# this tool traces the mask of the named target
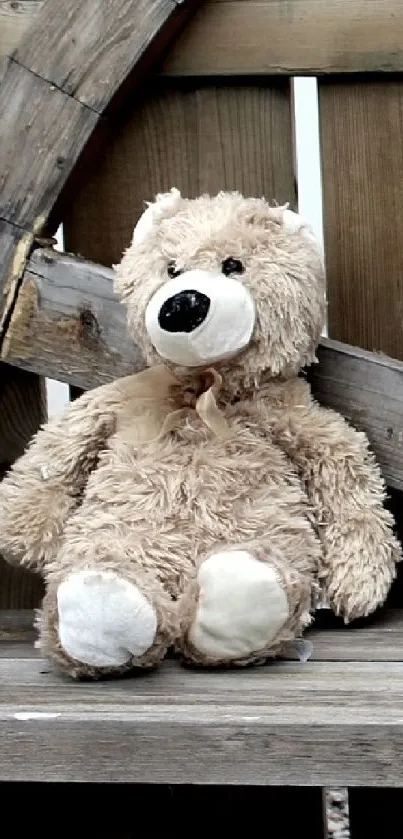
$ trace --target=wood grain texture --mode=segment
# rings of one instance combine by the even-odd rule
[[[403,25],[403,9],[400,0],[286,0],[234,0],[227,2],[209,1],[201,9],[185,30],[163,65],[163,72],[175,75],[287,74],[318,75],[331,73],[398,72],[403,71],[403,56],[401,48]]]
[[[26,35],[27,31],[39,9],[43,6],[44,0],[0,0],[0,57],[8,55],[16,48],[22,37]]]
[[[0,479],[13,461],[22,455],[30,439],[47,417],[47,409],[45,383],[37,376],[1,363],[0,368]],[[38,606],[43,595],[42,582],[33,573],[9,566],[0,557],[0,609],[11,608],[33,608]]]
[[[46,218],[52,208],[54,200],[98,121],[98,116],[75,100],[55,87],[51,91],[49,83],[10,60],[0,88],[0,112],[2,116],[2,141],[0,153],[0,176],[1,214],[4,219],[30,231],[35,219],[42,215]]]
[[[215,193],[222,189],[238,189],[250,195],[262,195],[295,204],[289,82],[279,80],[278,84],[266,83],[255,86],[242,84],[204,85],[199,83],[168,85],[161,83],[149,84],[141,106],[128,108],[127,122],[116,132],[92,176],[76,194],[64,219],[64,225],[67,248],[99,263],[109,265],[120,260],[123,249],[130,243],[134,225],[144,208],[144,201],[152,199],[156,193],[177,186],[186,196],[194,197],[204,192]]]
[[[144,365],[140,351],[126,333],[125,311],[114,296],[111,270],[50,250],[36,250],[31,257],[3,346],[3,358],[14,365],[87,389],[141,369]]]
[[[41,658],[0,658],[0,716],[2,732],[0,743],[0,779],[11,781],[92,781],[96,782],[285,785],[338,785],[397,786],[403,783],[401,752],[403,745],[401,694],[403,667],[402,663],[316,662],[306,664],[282,663],[257,669],[218,673],[204,673],[181,669],[176,662],[166,662],[156,673],[116,682],[75,684],[53,672]]]
[[[366,432],[389,486],[399,490],[403,490],[403,363],[382,355],[362,350],[334,341],[323,338],[318,351],[319,364],[310,368],[309,376],[315,396],[322,404],[339,412],[349,420],[357,428]],[[336,288],[332,292],[336,297]]]
[[[171,38],[187,18],[187,13],[200,4],[195,0],[116,0],[72,0],[67,4],[62,0],[54,0],[35,17],[26,39],[18,46],[14,56],[16,61],[86,105],[100,114],[104,112],[114,94],[134,70],[139,71],[148,50],[152,45],[155,58],[167,46]]]
[[[45,383],[36,376],[1,363],[0,368],[0,464],[12,464],[24,451],[30,438],[35,434],[41,424],[45,422],[47,415],[47,403]]]
[[[320,84],[320,111],[322,142],[325,232],[328,276],[329,320],[329,334],[333,338],[372,350],[381,351],[396,358],[403,358],[403,305],[402,282],[403,246],[400,220],[403,213],[403,148],[400,140],[403,115],[403,84],[398,80],[387,84],[360,79],[360,83],[333,81]]]

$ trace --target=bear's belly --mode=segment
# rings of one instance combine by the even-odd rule
[[[193,559],[220,543],[244,542],[264,537],[274,518],[282,516],[306,519],[307,499],[296,471],[286,456],[257,425],[240,422],[229,439],[224,441],[215,436],[202,423],[188,423],[160,440],[137,447],[119,439],[112,441],[110,450],[104,454],[96,471],[90,479],[86,494],[86,503],[95,510],[101,508],[108,511],[107,519],[116,527],[116,522],[130,534],[130,538],[145,546],[155,544],[163,539],[168,551],[186,551]]]

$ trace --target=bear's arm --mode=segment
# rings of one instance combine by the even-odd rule
[[[107,385],[84,394],[69,406],[62,414],[48,422],[35,436],[24,453],[11,468],[0,484],[0,554],[9,562],[39,570],[54,557],[65,522],[79,503],[89,475],[96,466],[99,453],[106,445],[115,425],[113,399],[109,398],[111,386]]]
[[[304,484],[312,509],[313,521],[323,545],[323,559],[319,574],[323,592],[333,610],[347,621],[367,615],[384,602],[395,574],[395,566],[401,557],[401,550],[392,532],[393,520],[391,514],[384,508],[385,488],[379,468],[370,450],[366,435],[353,429],[342,416],[317,404],[310,397],[308,387],[304,382],[305,396],[281,412],[274,431],[274,437],[296,467]]]

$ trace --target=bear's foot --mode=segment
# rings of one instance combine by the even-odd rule
[[[260,561],[244,549],[214,553],[199,566],[197,584],[196,609],[184,633],[183,653],[188,660],[207,665],[253,661],[265,653],[289,620],[290,610],[287,595],[274,565]]]
[[[58,588],[57,598],[59,633],[60,644],[69,657],[90,667],[101,668],[119,668],[131,660],[141,657],[153,646],[157,632],[157,616],[155,608],[135,585],[110,571],[101,571],[94,569],[85,569],[71,574]]]

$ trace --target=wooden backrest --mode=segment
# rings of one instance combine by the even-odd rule
[[[111,139],[94,164],[92,173],[84,178],[64,214],[66,249],[108,266],[119,259],[146,200],[175,184],[188,196],[230,188],[297,206],[292,90],[292,76],[318,75],[326,263],[328,282],[328,325],[331,338],[403,359],[403,237],[401,230],[403,195],[402,82],[398,74],[403,70],[400,36],[403,24],[403,10],[398,0],[208,0],[190,22],[153,77],[145,82],[141,104],[126,99]]]

